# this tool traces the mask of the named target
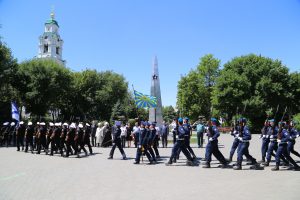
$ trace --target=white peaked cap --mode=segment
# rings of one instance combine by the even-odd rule
[[[3,124],[4,126],[9,125],[9,122],[4,122]]]
[[[33,123],[32,122],[28,122],[28,125],[32,125]]]
[[[53,126],[55,125],[51,122],[49,122],[49,126]]]
[[[63,126],[68,126],[68,123],[65,122],[64,124],[63,122]]]
[[[22,121],[18,124],[23,125],[25,123]]]
[[[38,125],[41,123],[39,122],[35,123]]]
[[[90,124],[88,123],[84,124],[87,126],[90,126]]]
[[[45,122],[40,122],[40,125],[45,126]]]
[[[78,126],[79,128],[83,128],[83,124],[79,124]]]
[[[70,128],[76,128],[76,124],[75,123],[71,123]]]

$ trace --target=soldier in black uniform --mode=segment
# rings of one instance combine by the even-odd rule
[[[1,142],[1,146],[3,146],[5,143],[7,148],[8,146],[8,138],[10,126],[9,127],[9,122],[5,122],[4,124],[3,122],[3,127],[1,129],[2,138]]]
[[[11,145],[11,142],[13,142],[13,146],[16,146],[16,129],[15,122],[11,122],[8,136],[8,145]]]
[[[156,159],[159,159],[160,157],[158,149],[159,136],[157,130],[155,126],[156,126],[156,123],[154,122],[152,123],[151,123],[150,127],[151,137],[152,147],[155,153],[156,157]]]
[[[92,146],[95,147],[96,145],[96,133],[97,127],[95,122],[94,121],[91,127],[91,134]]]
[[[52,143],[53,133],[55,128],[53,123],[51,122],[49,122],[49,127],[47,131],[46,138],[46,146],[48,150],[49,148],[50,142],[51,144],[51,148],[52,150],[53,141]]]
[[[67,150],[65,146],[65,142],[66,144],[65,140],[68,132],[68,124],[66,123],[64,123],[63,126],[60,136],[59,141],[60,141],[59,146],[61,156],[65,155],[63,153],[64,148],[66,152]],[[73,154],[72,151],[71,154]]]
[[[83,140],[84,144],[82,145],[87,145],[89,149],[90,155],[94,154],[93,153],[92,148],[90,141],[91,133],[92,130],[91,127],[89,123],[86,123],[85,126],[84,134],[83,136]]]
[[[28,122],[28,125],[25,132],[25,142],[26,140],[25,152],[28,152],[28,145],[30,145],[30,149],[32,154],[33,152],[33,142],[34,128],[32,124],[32,122]]]
[[[20,151],[20,144],[22,147],[22,152],[24,149],[24,140],[25,132],[26,128],[23,121],[22,120],[19,124],[19,125],[16,131],[17,147],[17,151]]]
[[[112,128],[112,137],[113,145],[109,155],[108,159],[113,159],[114,152],[116,147],[118,147],[123,157],[123,160],[126,160],[126,155],[121,145],[121,136],[120,138],[121,132],[121,128],[120,130],[121,122],[119,121],[115,121],[115,125]]]
[[[75,140],[75,146],[78,148],[77,155],[78,158],[81,156],[79,155],[82,149],[84,151],[86,156],[88,155],[87,151],[84,146],[84,139],[83,135],[84,135],[83,125],[81,122],[78,126],[78,129],[76,133]]]
[[[146,126],[145,125],[146,135],[145,137],[148,139],[146,139],[147,141],[146,143],[148,144],[147,149],[151,156],[154,163],[156,163],[156,157],[152,147],[153,141],[154,136],[156,135],[156,131],[155,128],[151,130],[150,129],[150,124],[149,122],[145,122]]]
[[[55,128],[50,138],[51,140],[51,149],[50,156],[53,156],[54,150],[57,154],[59,147],[60,149],[60,136],[62,131],[60,127],[61,124],[59,123],[55,123]]]
[[[71,123],[70,128],[66,136],[66,140],[65,138],[67,148],[66,155],[66,157],[69,157],[70,152],[72,152],[71,146],[74,150],[74,153],[77,154],[78,150],[78,149],[75,145],[75,141],[74,141],[76,133],[76,125],[75,123]]]
[[[46,136],[47,130],[45,126],[45,123],[43,122],[40,123],[40,128],[38,132],[38,137],[37,135],[38,139],[37,150],[37,154],[41,154],[40,153],[43,146],[46,153],[46,155],[48,154],[48,150],[46,144]]]

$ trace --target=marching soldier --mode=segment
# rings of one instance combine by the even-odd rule
[[[270,170],[274,171],[278,171],[279,170],[280,162],[280,156],[282,155],[295,167],[291,167],[288,169],[300,170],[300,168],[297,164],[290,156],[288,153],[288,142],[290,138],[290,136],[287,130],[288,128],[288,126],[286,122],[282,122],[281,120],[279,127],[278,135],[277,136],[278,148],[276,152],[276,166]]]
[[[65,147],[67,132],[68,134],[68,124],[65,122],[63,125],[63,126],[59,140],[60,141],[59,146],[61,156],[65,155],[63,153],[64,148],[66,152],[67,150],[67,148]],[[72,151],[71,154],[73,154]]]
[[[75,140],[74,138],[75,142],[75,145],[78,149],[77,153],[77,157],[80,158],[80,155],[79,155],[82,149],[87,157],[88,154],[87,151],[84,146],[84,139],[83,134],[84,136],[83,124],[81,123],[79,123],[77,132],[76,133]]]
[[[20,151],[20,144],[22,147],[22,152],[24,149],[24,140],[26,128],[23,121],[22,120],[19,124],[19,125],[16,131],[17,148],[17,151]]]
[[[11,122],[10,125],[10,127],[8,137],[8,143],[10,146],[12,141],[13,142],[13,146],[17,145],[16,144],[16,129],[15,122]]]
[[[269,120],[270,126],[268,131],[268,135],[270,139],[270,141],[267,153],[266,162],[265,161],[264,166],[269,166],[269,164],[271,160],[271,156],[274,156],[275,158],[275,154],[273,152],[274,150],[276,154],[276,152],[278,148],[277,136],[278,134],[278,128],[279,127],[275,126],[275,121],[276,120],[273,119]],[[280,155],[280,159],[282,159],[285,164],[285,165],[289,166],[289,164],[288,162],[283,155]]]
[[[54,124],[51,122],[49,122],[49,126],[46,136],[46,146],[48,150],[49,148],[50,142],[51,144],[51,148],[50,146],[51,150],[52,148],[54,144],[55,143],[51,141],[54,139],[52,139],[54,134],[53,134],[55,127],[54,129]]]
[[[145,128],[146,122],[141,122],[141,124],[139,130],[134,132],[135,136],[134,136],[136,140],[137,138],[137,149],[136,156],[134,164],[139,164],[140,162],[140,158],[144,152],[150,163],[148,164],[154,164],[153,159],[150,154],[148,150],[147,137],[147,130]]]
[[[263,163],[265,162],[266,152],[267,154],[269,143],[270,143],[270,139],[268,133],[267,135],[268,131],[268,130],[270,126],[269,127],[269,122],[267,121],[266,120],[263,129],[262,127],[261,134],[262,144],[261,148],[262,160],[259,162]]]
[[[9,127],[9,122],[5,122],[4,121],[3,126],[1,129],[2,138],[1,142],[1,146],[5,144],[6,142],[6,147],[8,147],[8,138],[10,126]]]
[[[289,131],[288,129],[290,136],[290,140],[288,142],[288,151],[289,155],[291,153],[297,156],[298,157],[300,157],[300,154],[296,151],[294,150],[294,146],[296,142],[296,138],[299,137],[299,132],[295,129],[294,124],[296,122],[291,121],[289,127]]]
[[[237,170],[241,170],[242,168],[243,155],[244,155],[250,160],[252,165],[249,169],[253,169],[257,170],[262,169],[258,163],[257,163],[255,158],[252,157],[249,153],[249,147],[251,138],[251,134],[249,130],[248,126],[246,126],[246,120],[245,118],[241,118],[239,122],[240,122],[239,133],[239,140],[240,140],[238,148],[238,154],[237,163],[235,167],[232,169]]]
[[[145,122],[146,137],[147,149],[151,156],[154,163],[156,163],[156,157],[152,147],[153,137],[155,136],[156,132],[156,131],[153,127],[151,131],[150,129],[150,124],[149,122]]]
[[[112,128],[112,137],[113,145],[109,155],[108,159],[113,159],[114,152],[116,147],[118,147],[119,150],[123,157],[123,160],[126,160],[126,155],[121,145],[121,128],[120,130],[121,122],[119,121],[115,121],[115,125]]]
[[[160,157],[158,149],[159,135],[158,130],[157,128],[159,127],[154,126],[157,124],[154,122],[152,123],[151,123],[150,127],[150,131],[152,139],[151,138],[152,144],[152,146],[156,156],[156,159],[159,159]]]
[[[238,124],[234,124],[234,127],[232,129],[231,134],[234,138],[230,152],[229,160],[227,161],[232,162],[232,159],[235,152],[239,145],[239,138],[238,140],[239,134],[239,128]],[[239,121],[236,122],[239,123]]]
[[[77,146],[75,145],[75,141],[74,141],[76,133],[76,125],[75,123],[71,123],[70,128],[68,131],[65,139],[67,148],[66,155],[66,157],[69,157],[69,155],[72,151],[71,146],[74,150],[75,154],[77,154],[78,150]]]
[[[32,122],[28,122],[28,125],[25,132],[25,142],[26,140],[25,152],[28,152],[28,147],[30,144],[30,149],[32,154],[33,152],[33,142],[34,128]]]
[[[208,138],[208,142],[206,148],[205,158],[206,162],[203,168],[209,168],[211,167],[210,165],[212,153],[217,159],[222,165],[221,164],[221,168],[226,168],[227,166],[227,162],[225,158],[218,148],[218,138],[220,135],[220,134],[217,127],[217,121],[215,118],[211,118],[208,123],[208,134],[207,132]]]
[[[185,144],[185,135],[186,131],[184,129],[183,124],[183,120],[184,119],[180,118],[178,120],[178,126],[174,128],[174,132],[175,131],[178,138],[176,138],[176,142],[172,149],[172,153],[170,158],[167,164],[165,165],[170,165],[174,162],[172,161],[175,160],[179,149],[181,149],[181,150],[186,157],[187,159],[187,165],[192,166],[194,166],[194,164],[192,160],[192,158],[190,154],[187,149],[186,145]]]
[[[48,154],[48,150],[46,144],[46,136],[47,130],[45,126],[45,123],[43,122],[40,123],[40,128],[38,132],[38,137],[37,135],[38,139],[37,150],[37,154],[40,154],[42,147],[43,147],[46,153],[46,155]]]
[[[87,145],[89,149],[90,155],[94,154],[93,153],[92,148],[90,141],[91,133],[92,130],[91,127],[89,123],[85,123],[85,127],[83,139],[84,143],[83,145]]]

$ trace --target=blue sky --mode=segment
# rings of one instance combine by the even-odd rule
[[[10,48],[19,62],[32,58],[38,54],[38,37],[43,33],[45,20],[49,19],[52,6],[54,6],[55,17],[60,26],[60,34],[64,42],[63,57],[67,62],[67,67],[75,71],[79,71],[88,68],[96,69],[100,71],[111,70],[124,75],[130,86],[134,84],[136,90],[149,94],[153,57],[157,54],[161,83],[162,101],[163,105],[176,105],[177,83],[181,76],[187,73],[199,63],[199,58],[209,53],[220,59],[223,64],[237,56],[254,53],[280,60],[292,71],[300,71],[300,0],[205,0],[180,0],[106,0],[72,1],[28,0],[24,1],[10,0],[0,0],[0,35]]]

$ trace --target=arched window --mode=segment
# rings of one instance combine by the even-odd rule
[[[47,53],[48,51],[48,44],[45,44],[44,47],[44,53]]]

